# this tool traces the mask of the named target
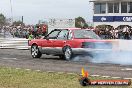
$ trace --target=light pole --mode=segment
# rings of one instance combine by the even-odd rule
[[[11,23],[13,23],[13,12],[12,5],[12,1],[10,0],[11,12]]]

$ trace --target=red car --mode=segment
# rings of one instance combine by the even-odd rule
[[[41,54],[54,55],[59,56],[65,58],[67,60],[71,60],[73,56],[78,55],[88,55],[92,56],[91,52],[92,53],[95,53],[106,50],[111,49],[112,47],[110,42],[105,40],[101,40],[99,36],[94,33],[93,31],[84,29],[76,28],[68,28],[66,29],[55,29],[52,31],[46,36],[42,39],[36,39],[29,41],[29,46],[31,46],[31,54],[33,58],[39,58],[43,55]]]

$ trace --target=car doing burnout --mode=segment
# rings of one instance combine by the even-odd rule
[[[93,31],[85,29],[75,28],[68,28],[64,29],[65,28],[61,29],[55,29],[53,30],[47,35],[43,38],[39,39],[34,39],[29,41],[29,46],[31,46],[31,54],[33,58],[40,58],[42,55],[43,54],[59,56],[62,58],[62,57],[67,60],[71,60],[73,56],[80,55],[88,55],[92,57],[93,52],[94,53],[97,53],[106,50],[111,49],[112,47],[110,42],[105,40],[101,40],[98,35],[96,35]]]

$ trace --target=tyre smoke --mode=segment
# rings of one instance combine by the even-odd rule
[[[82,57],[78,56],[73,59],[75,61],[85,61],[86,63],[86,61],[90,62],[88,61],[95,63],[109,63],[113,64],[128,65],[132,65],[132,40],[111,40],[110,43],[112,43],[111,44],[109,44],[107,43],[103,43],[101,47],[101,44],[95,43],[95,49],[97,49],[97,50],[93,51],[92,52],[92,56],[94,57],[89,57],[89,55],[86,59],[86,57]],[[112,49],[111,50],[107,50],[110,46],[111,48],[111,45],[112,44],[112,45]],[[99,50],[98,52],[98,46],[101,50],[100,52]],[[104,49],[104,45],[105,47],[107,49]],[[98,53],[95,53],[96,52]]]

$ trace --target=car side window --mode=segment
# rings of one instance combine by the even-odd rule
[[[58,39],[63,40],[67,40],[68,34],[68,30],[62,30],[59,34],[57,38]]]
[[[47,37],[50,39],[56,39],[60,31],[58,30],[54,31],[52,31]]]

